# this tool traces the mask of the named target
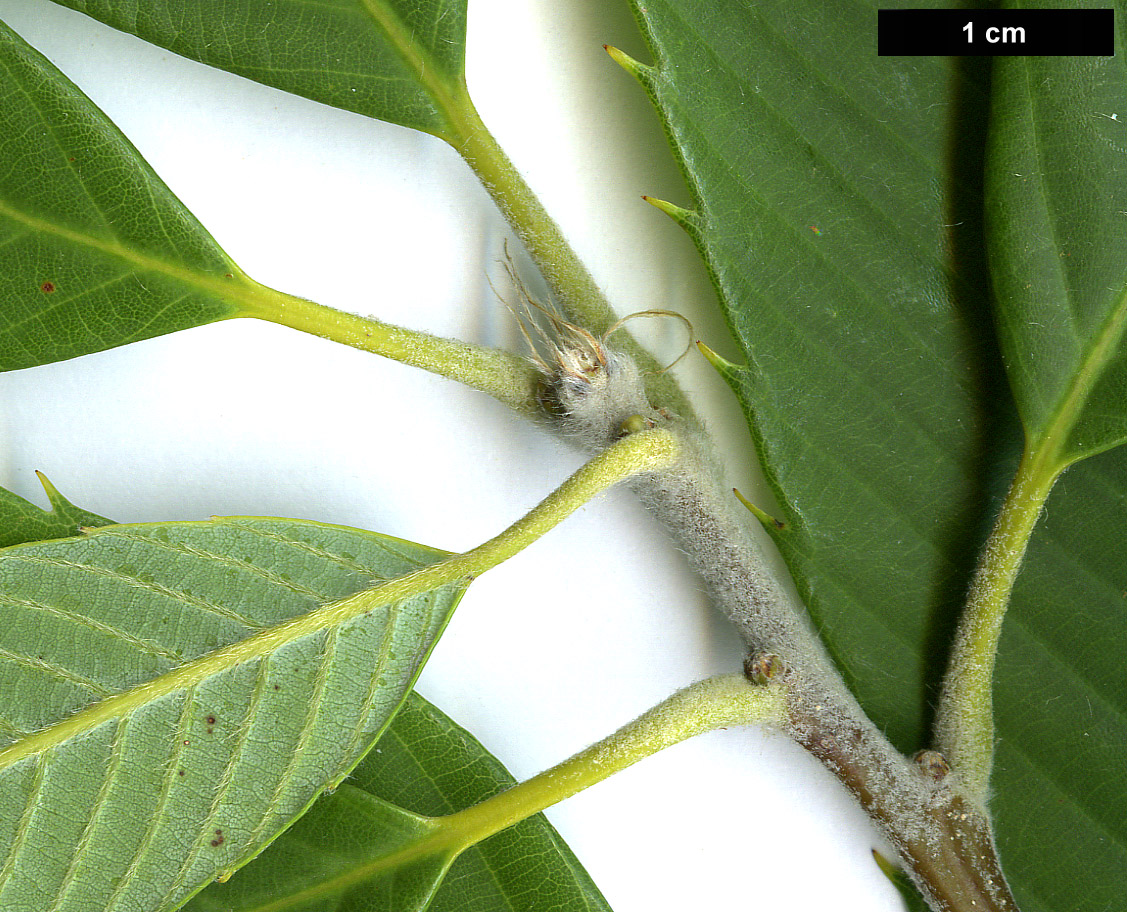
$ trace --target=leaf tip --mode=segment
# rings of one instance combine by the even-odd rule
[[[899,884],[901,877],[900,869],[896,866],[894,862],[886,857],[874,847],[871,851],[874,861],[881,872],[891,881],[895,884]]]

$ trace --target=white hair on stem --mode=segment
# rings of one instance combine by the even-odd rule
[[[981,910],[1017,910],[998,864],[988,815],[965,796],[957,776],[949,773],[941,756],[929,750],[917,762],[901,754],[868,718],[832,662],[803,605],[779,578],[743,511],[732,510],[732,494],[706,435],[697,423],[650,405],[642,373],[631,357],[608,346],[607,338],[623,321],[619,321],[601,339],[525,298],[548,316],[552,335],[542,328],[537,331],[548,352],[533,359],[544,375],[541,396],[547,420],[589,452],[601,451],[623,436],[660,425],[677,434],[679,458],[667,468],[637,476],[631,484],[651,512],[661,520],[704,582],[713,601],[736,626],[750,649],[749,674],[780,678],[787,691],[787,719],[782,729],[822,762],[855,795],[902,856],[933,910],[948,910],[967,900]]]

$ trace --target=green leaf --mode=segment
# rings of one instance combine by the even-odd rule
[[[1127,450],[1116,449],[1074,466],[1064,474],[1054,490],[1041,526],[1031,541],[1004,626],[995,683],[996,750],[991,802],[1001,857],[1023,912],[1070,910],[1096,912],[1120,907],[1127,892],[1127,691],[1122,663],[1127,637],[1127,569],[1123,546],[1127,533]]]
[[[634,5],[657,61],[653,67],[629,63],[659,108],[685,168],[695,211],[681,219],[701,248],[747,364],[722,369],[742,401],[788,528],[774,536],[832,651],[871,717],[906,751],[927,745],[933,701],[975,559],[1021,448],[1020,430],[990,324],[985,234],[981,218],[988,112],[996,136],[1029,135],[1029,106],[1013,105],[1014,75],[1027,66],[1040,93],[1038,131],[1052,142],[993,149],[992,156],[1052,149],[1049,182],[1055,192],[1037,219],[1017,209],[991,224],[991,261],[1014,274],[997,285],[1002,296],[1024,281],[1034,287],[1003,303],[1003,337],[1012,370],[1020,364],[1022,416],[1036,431],[1087,363],[1103,369],[1078,415],[1069,453],[1096,451],[1118,440],[1124,419],[1120,358],[1111,345],[1124,285],[1120,161],[1107,168],[1113,98],[1123,98],[1121,61],[1007,60],[993,87],[989,61],[874,57],[875,10],[829,2],[722,5],[689,0],[652,0]],[[1125,642],[1122,551],[1127,482],[1122,454],[1114,451],[1069,471],[1033,539],[1003,635],[996,676],[997,775],[991,803],[1005,867],[1022,910],[1104,910],[1127,894],[1127,819],[1122,758],[1127,742],[1127,694],[1118,660]],[[1031,354],[1016,322],[1035,303],[1067,337]],[[1039,191],[1044,164],[1021,163],[1024,192]],[[996,182],[992,220],[1002,213]],[[1063,73],[1044,88],[1050,65]],[[1075,307],[1077,331],[1062,320]]]
[[[998,58],[993,78],[992,120],[987,167],[987,225],[1000,337],[1008,372],[1027,433],[1032,440],[1051,442],[1066,463],[1127,441],[1127,351],[1121,344],[1127,317],[1127,116],[1120,108],[1127,91],[1127,69],[1122,58],[1017,56]]]
[[[343,313],[257,284],[233,263],[102,112],[42,56],[0,22],[0,142],[8,157],[0,172],[0,370],[24,368],[57,361],[228,318],[255,316],[426,368],[483,389],[519,409],[529,409],[534,373],[524,359]]]
[[[80,528],[110,525],[113,521],[77,507],[64,498],[42,473],[37,473],[52,506],[52,511],[45,511],[34,504],[5,489],[0,488],[0,548],[21,543],[70,537],[79,534]]]
[[[889,880],[900,894],[906,908],[910,912],[930,912],[929,906],[911,880],[910,876],[906,871],[874,849],[873,854],[874,860],[880,870]]]
[[[224,884],[212,885],[188,905],[189,912],[250,912],[269,900],[288,912],[404,912],[419,907],[435,912],[529,912],[608,910],[605,900],[546,818],[538,814],[463,852],[446,874],[443,858],[433,860],[427,874],[443,879],[428,903],[390,902],[371,876],[352,879],[349,875],[383,852],[386,832],[404,819],[405,807],[434,818],[477,804],[516,783],[506,770],[467,732],[422,698],[412,693],[377,744],[339,789],[319,802],[261,856]],[[300,890],[310,891],[304,901],[296,897]],[[347,885],[333,889],[333,881]],[[426,830],[417,823],[416,834]]]
[[[443,136],[449,133],[450,98],[463,83],[466,0],[341,0],[319,4],[290,0],[262,3],[228,0],[149,0],[141,6],[120,0],[58,0],[62,4],[181,55],[329,105]]]
[[[107,118],[42,56],[0,22],[0,230],[0,370],[23,368],[65,359],[237,315],[236,293],[258,287],[241,273]]]
[[[656,67],[633,67],[668,124],[694,195],[691,232],[706,259],[748,366],[723,370],[744,406],[789,530],[775,536],[840,665],[870,715],[906,751],[926,744],[927,684],[941,674],[934,639],[961,599],[973,551],[965,530],[979,520],[985,393],[980,389],[985,303],[972,289],[986,284],[975,270],[982,257],[954,264],[950,255],[977,239],[974,212],[979,203],[970,162],[951,158],[951,135],[957,129],[981,137],[984,98],[980,81],[941,59],[874,58],[875,9],[827,1],[811,3],[703,4],[695,0],[660,0],[635,6],[656,58]],[[944,225],[963,221],[953,238]],[[953,199],[938,198],[941,187],[950,187]]]
[[[411,912],[427,908],[451,863],[453,852],[448,848],[432,851],[417,846],[433,831],[429,821],[346,784],[333,795],[318,802],[262,856],[230,882],[210,886],[185,906],[194,912],[232,912],[268,909],[289,912],[336,912],[340,910],[381,909],[390,912]]]
[[[295,520],[228,518],[206,522],[110,526],[77,539],[17,546],[0,552],[0,685],[6,695],[0,726],[0,907],[14,910],[143,909],[154,912],[176,908],[204,885],[244,864],[360,759],[399,706],[460,596],[462,583],[407,580],[368,586],[418,570],[446,556],[441,552],[367,532]]]

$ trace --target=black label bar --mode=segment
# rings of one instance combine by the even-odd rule
[[[1013,55],[1059,56],[1115,56],[1114,9],[949,10],[883,10],[878,11],[878,54],[882,56]]]

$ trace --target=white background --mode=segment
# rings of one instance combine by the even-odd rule
[[[46,506],[32,471],[40,468],[74,503],[121,521],[196,519],[215,514],[283,515],[354,525],[457,551],[475,546],[516,519],[580,465],[577,454],[485,396],[404,366],[275,326],[246,320],[214,325],[104,353],[0,377],[0,484]],[[241,267],[265,284],[339,308],[483,344],[518,346],[513,319],[486,282],[508,290],[499,261],[508,229],[457,154],[430,137],[309,102],[176,57],[41,0],[0,0],[0,16],[55,62],[114,120]],[[682,685],[738,667],[741,651],[733,633],[709,608],[679,555],[628,494],[612,494],[586,507],[539,543],[474,583],[423,676],[418,689],[473,733],[521,779],[597,740]],[[684,312],[707,344],[736,358],[693,248],[674,223],[639,199],[643,192],[687,205],[687,194],[644,93],[601,49],[606,42],[645,56],[625,3],[471,0],[467,62],[469,84],[482,116],[559,222],[621,313],[656,307]],[[779,908],[882,912],[901,909],[899,897],[870,860],[876,839],[863,814],[823,769],[786,740],[732,729],[702,737],[657,755],[548,812],[617,912]],[[722,443],[735,485],[753,491],[751,442],[730,394],[695,352],[677,371]],[[634,322],[661,357],[672,361],[684,345],[685,331],[675,320]]]

